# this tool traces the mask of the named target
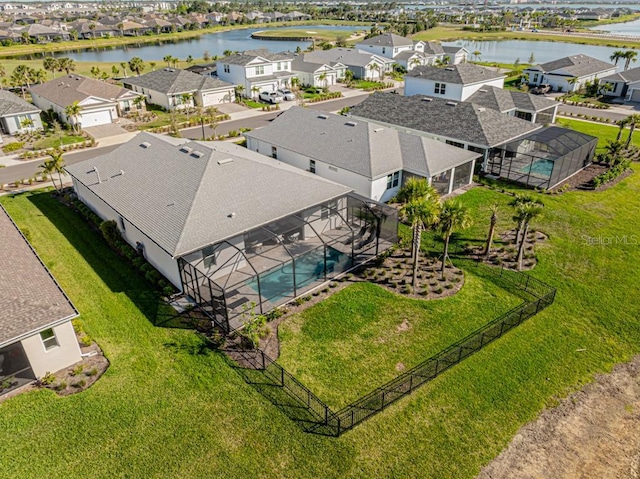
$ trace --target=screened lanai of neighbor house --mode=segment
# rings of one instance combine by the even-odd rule
[[[218,326],[227,332],[240,328],[250,313],[262,314],[299,296],[384,251],[397,241],[398,216],[395,209],[357,195],[352,189],[274,160],[234,144],[178,140],[142,133],[108,154],[66,167],[72,177],[78,197],[104,219],[116,221],[124,239],[144,255],[146,259],[187,296]]]
[[[491,150],[486,170],[488,174],[507,179],[533,187],[547,189],[552,188],[587,166],[592,162],[598,138],[564,128],[550,126],[513,141],[503,146]]]

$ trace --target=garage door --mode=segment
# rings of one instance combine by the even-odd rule
[[[86,112],[82,113],[80,120],[81,124],[83,128],[95,126],[105,124],[112,123],[112,118],[109,110],[100,110],[102,111]]]
[[[208,106],[217,106],[221,103],[226,103],[230,102],[229,91],[223,91],[225,92],[209,93],[203,95],[203,106],[207,107]]]
[[[633,89],[632,92],[630,100],[636,102],[640,102],[640,89]]]

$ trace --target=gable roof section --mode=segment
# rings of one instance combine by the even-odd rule
[[[386,93],[374,93],[361,103],[351,108],[350,113],[353,116],[424,132],[443,137],[479,145],[493,147],[543,127],[524,120],[503,114],[498,111],[482,107],[466,102],[455,102],[417,95],[408,97]]]
[[[569,56],[539,65],[539,69],[548,74],[573,75],[571,76],[579,77],[598,73],[616,68],[615,65],[581,54]]]
[[[77,311],[5,210],[0,206],[0,276],[0,343],[0,347],[26,336],[30,333],[36,333],[77,316]]]
[[[504,113],[516,109],[524,111],[535,112],[542,111],[560,104],[555,100],[538,95],[534,95],[520,91],[506,90],[492,86],[485,85],[469,97],[466,101],[481,107],[490,108]]]
[[[241,52],[222,58],[217,61],[224,63],[246,66],[252,63],[267,63],[275,61],[290,60],[293,58],[293,54],[284,52],[278,53],[273,53],[265,49],[258,49],[256,50],[249,50]]]
[[[40,96],[62,107],[66,107],[76,101],[81,102],[86,99],[92,97],[107,101],[115,101],[124,96],[133,94],[130,90],[98,80],[88,78],[74,74],[69,74],[44,83],[32,86],[30,90]]]
[[[359,45],[372,46],[383,46],[392,47],[409,46],[413,46],[413,41],[404,37],[391,33],[385,33],[366,39],[359,43]]]
[[[428,54],[437,55],[439,55],[445,53],[444,47],[438,42],[434,41],[429,41],[427,42],[423,42],[424,44],[424,52]]]
[[[333,63],[341,63],[347,66],[367,67],[371,62],[388,63],[393,63],[394,60],[386,58],[370,53],[358,50],[343,48],[335,48],[328,50],[318,50],[304,54],[304,58],[305,62],[318,63],[327,63],[331,65]]]
[[[216,89],[219,88],[232,87],[232,84],[212,77],[198,74],[190,71],[173,68],[164,68],[141,75],[137,77],[130,77],[123,80],[123,84],[134,85],[167,94],[173,94]]]
[[[467,85],[482,82],[486,82],[498,79],[504,79],[505,75],[490,69],[470,63],[460,63],[462,64],[448,66],[445,68],[441,68],[430,66],[417,66],[405,75],[439,82]]]
[[[635,82],[640,81],[640,66],[635,68],[623,71],[601,78],[601,81],[621,81],[627,83],[631,83]]]
[[[133,139],[107,154],[66,167],[69,173],[173,257],[179,257],[261,225],[345,194],[352,190],[233,144],[186,141],[181,146],[163,137],[141,132]],[[102,181],[98,182],[94,167],[98,169]],[[192,150],[188,153],[182,152],[186,147]]]
[[[37,107],[14,94],[5,90],[0,90],[0,117],[24,113],[39,112],[42,111]]]
[[[298,107],[292,107],[273,120],[268,126],[245,133],[246,137],[257,139],[322,162],[375,180],[397,170],[406,169],[417,174],[427,177],[457,165],[468,162],[477,157],[477,153],[450,146],[445,143],[419,136],[409,134],[365,120],[356,120],[340,115],[325,113]]]

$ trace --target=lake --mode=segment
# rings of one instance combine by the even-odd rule
[[[640,20],[637,20],[629,22],[597,26],[590,29],[593,30],[608,32],[620,35],[640,36]]]
[[[527,63],[532,52],[535,58],[535,63],[543,63],[570,55],[583,54],[611,63],[610,56],[618,48],[556,42],[515,40],[493,41],[481,41],[459,40],[454,42],[443,42],[444,45],[459,46],[466,48],[469,52],[470,60],[476,60],[471,53],[477,50],[482,53],[480,60],[488,62],[513,63],[517,57],[521,63]]]
[[[251,34],[255,32],[265,30],[265,27],[233,30],[222,32],[205,34],[197,38],[175,41],[167,40],[157,44],[134,45],[97,49],[58,52],[54,56],[66,56],[80,62],[97,62],[118,63],[126,61],[135,56],[139,57],[146,61],[161,61],[167,54],[183,60],[190,55],[195,58],[202,58],[205,51],[211,56],[222,56],[225,50],[240,51],[258,49],[267,49],[274,52],[283,51],[294,51],[298,46],[303,50],[309,47],[310,42],[263,40],[258,40],[251,38]],[[365,29],[361,26],[342,26],[308,25],[303,27],[294,27],[297,29],[303,28],[310,31],[327,30],[357,31]],[[276,30],[292,29],[293,27],[279,27],[271,29]]]

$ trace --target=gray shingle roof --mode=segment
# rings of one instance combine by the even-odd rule
[[[174,94],[216,89],[219,88],[230,88],[232,84],[209,76],[205,76],[194,73],[190,71],[173,68],[163,68],[142,75],[137,77],[130,77],[123,80],[124,85],[134,85],[167,94]]]
[[[468,98],[466,101],[481,107],[490,108],[504,113],[515,109],[532,112],[538,112],[560,104],[553,99],[518,91],[506,90],[491,86],[485,85]]]
[[[258,49],[256,50],[249,50],[231,55],[220,59],[219,62],[230,64],[241,65],[243,66],[248,64],[260,57],[270,62],[274,61],[291,60],[295,54],[286,52],[273,53],[265,49]]]
[[[404,37],[391,33],[385,33],[364,40],[361,42],[359,42],[359,45],[386,46],[394,47],[407,46],[413,46],[413,41]]]
[[[554,73],[558,71],[564,71],[571,75],[578,77],[594,74],[615,68],[615,65],[581,54],[569,56],[556,60],[542,64],[538,66],[544,73]]]
[[[494,70],[470,63],[462,63],[457,65],[450,65],[445,68],[441,68],[430,66],[418,66],[407,73],[407,76],[448,83],[466,85],[481,82],[487,82],[492,80],[505,78],[506,76]]]
[[[298,107],[293,107],[282,114],[265,127],[244,134],[249,138],[254,138],[366,177],[371,179],[375,179],[401,169],[407,169],[414,173],[428,177],[454,166],[471,161],[479,154],[451,146],[443,142],[401,132],[393,128],[362,120],[353,120],[344,116],[325,113]]]
[[[601,81],[622,81],[626,83],[630,83],[640,81],[640,67],[635,68],[624,71],[618,72],[618,73],[601,78]]]
[[[4,90],[0,90],[0,118],[9,115],[14,115],[23,113],[38,112],[42,111],[39,108],[8,91]]]
[[[466,102],[455,102],[416,95],[409,97],[387,93],[374,93],[361,103],[351,108],[350,113],[353,116],[433,134],[438,136],[479,145],[493,147],[542,127],[524,120],[503,114],[498,111],[482,107]]]
[[[0,205],[0,278],[0,347],[32,332],[36,333],[65,320],[75,317],[78,313],[50,273],[13,222],[6,211]]]
[[[307,53],[304,56],[304,61],[314,63],[324,63],[331,64],[339,62],[347,66],[353,66],[364,67],[371,63],[374,59],[374,57],[385,62],[393,62],[393,60],[369,53],[363,52],[358,50],[342,48],[335,48],[328,50],[319,50]]]
[[[100,98],[109,101],[115,101],[124,96],[133,94],[130,90],[108,83],[74,74],[70,74],[52,80],[48,82],[32,86],[29,90],[41,96],[60,106],[65,107],[76,101],[80,102],[88,98],[93,97]]]
[[[66,167],[68,172],[171,255],[178,257],[282,217],[305,209],[347,193],[351,189],[317,177],[236,145],[219,142],[186,142],[180,147],[163,137],[141,132],[133,139],[105,155]],[[102,181],[98,183],[93,167],[98,169]],[[191,153],[180,152],[184,147],[191,148]],[[199,158],[192,156],[195,151],[203,153]],[[146,148],[140,146],[145,142],[150,145]]]
[[[425,42],[424,51],[425,53],[430,54],[437,55],[445,53],[445,50],[443,46],[438,42],[432,41],[428,41],[430,42]]]

